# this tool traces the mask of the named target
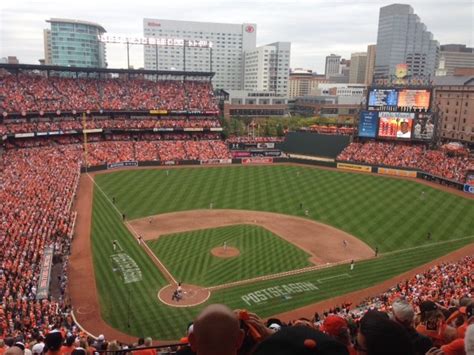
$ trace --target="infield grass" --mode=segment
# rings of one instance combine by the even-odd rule
[[[213,292],[209,303],[222,302],[233,308],[246,308],[264,317],[373,285],[461,247],[474,241],[474,201],[466,199],[410,181],[370,175],[355,174],[311,168],[279,165],[275,166],[171,169],[168,177],[165,170],[131,170],[96,176],[96,182],[110,199],[115,196],[118,209],[132,219],[160,213],[207,208],[212,201],[214,208],[240,209],[270,211],[304,217],[304,210],[309,209],[309,218],[332,225],[356,236],[373,247],[378,246],[381,253],[392,252],[373,260],[357,263],[353,272],[345,265]],[[185,309],[168,307],[157,301],[157,291],[167,283],[150,259],[132,238],[112,203],[95,187],[92,232],[93,258],[103,318],[113,326],[135,336],[151,336],[157,339],[177,339],[183,335],[187,324],[205,305]],[[126,253],[131,256],[141,269],[144,280],[131,284],[125,284],[119,275],[113,272],[110,257],[112,253],[112,240],[117,240]],[[244,301],[243,296],[261,289],[302,281],[311,282],[320,289],[250,304]],[[291,257],[284,254],[278,257],[281,262],[290,262]],[[268,263],[270,256],[258,259],[259,263]],[[249,267],[259,268],[256,258]],[[426,237],[428,231],[432,236],[430,241]]]
[[[298,269],[314,265],[307,260],[311,255],[279,237],[262,227],[250,225],[236,225],[232,226],[159,236],[157,240],[147,242],[149,246],[176,279],[186,283],[191,283],[203,286],[212,286]],[[213,256],[210,251],[216,247],[222,247],[224,243],[228,246],[236,247],[240,252],[240,256],[227,259]]]

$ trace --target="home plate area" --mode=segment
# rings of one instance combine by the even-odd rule
[[[158,293],[158,297],[161,302],[169,306],[176,307],[190,307],[198,305],[207,301],[210,296],[210,291],[202,287],[194,285],[188,284],[182,284],[180,293],[178,290],[178,284],[171,284],[162,288]]]

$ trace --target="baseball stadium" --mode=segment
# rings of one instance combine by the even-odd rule
[[[56,334],[68,345],[105,353],[145,345],[167,354],[185,350],[192,333],[191,323],[212,305],[221,304],[235,311],[247,332],[240,354],[246,354],[277,329],[305,324],[331,335],[331,321],[353,333],[368,312],[397,312],[402,301],[423,318],[430,312],[443,319],[443,327],[465,332],[473,311],[474,217],[474,158],[468,147],[455,151],[435,145],[437,118],[431,99],[436,94],[431,87],[369,87],[366,107],[360,109],[354,127],[319,126],[311,130],[286,130],[281,136],[225,135],[219,101],[213,88],[211,72],[94,69],[13,64],[0,64],[1,214],[0,337],[3,343],[19,341],[24,344]],[[426,326],[423,335],[443,347],[456,340]]]

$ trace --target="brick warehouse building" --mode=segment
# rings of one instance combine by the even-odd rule
[[[450,76],[448,77],[436,77],[434,84],[434,105],[437,109],[439,120],[439,135],[441,139],[462,141],[474,145],[474,76]]]

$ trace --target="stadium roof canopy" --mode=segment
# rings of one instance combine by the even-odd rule
[[[434,78],[434,86],[462,86],[467,85],[471,86],[474,85],[474,76],[438,76]]]
[[[46,20],[46,22],[51,23],[63,23],[76,24],[80,24],[84,25],[97,27],[101,32],[107,32],[101,25],[96,23],[92,22],[85,21],[72,19],[56,18],[52,18],[48,20]]]
[[[79,73],[94,73],[117,74],[146,75],[180,76],[193,77],[207,77],[211,78],[216,74],[213,72],[206,72],[184,71],[171,70],[167,71],[160,70],[132,69],[119,69],[99,68],[77,67],[46,65],[20,64],[0,64],[0,69],[4,69],[13,73],[17,73],[20,71],[47,71]]]

